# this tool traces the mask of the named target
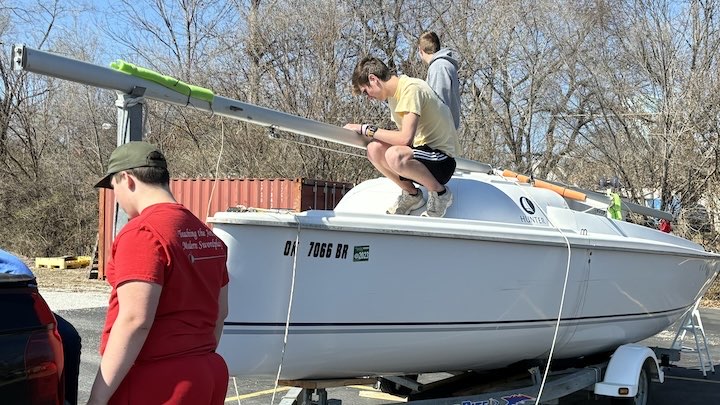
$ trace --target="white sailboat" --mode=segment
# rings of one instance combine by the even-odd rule
[[[457,173],[448,184],[456,199],[444,218],[385,215],[385,211],[401,191],[387,179],[365,181],[348,192],[334,211],[280,212],[222,212],[209,219],[218,235],[229,245],[230,307],[219,349],[234,375],[274,378],[282,362],[281,379],[300,379],[413,374],[440,371],[484,370],[505,367],[520,361],[547,358],[562,297],[564,301],[554,358],[573,358],[611,351],[623,344],[639,341],[666,329],[694,305],[718,273],[720,257],[687,240],[646,227],[572,209],[582,204],[546,189],[531,186],[497,173]]]

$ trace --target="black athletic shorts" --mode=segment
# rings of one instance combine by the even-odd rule
[[[431,148],[426,145],[420,145],[422,146],[412,147],[414,159],[418,161],[424,165],[436,179],[440,184],[444,185],[451,179],[456,167],[456,163],[455,159],[447,155],[442,151]],[[401,176],[400,179],[413,181],[413,179],[408,179]]]

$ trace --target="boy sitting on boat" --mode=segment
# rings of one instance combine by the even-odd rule
[[[387,101],[391,111],[391,119],[398,126],[398,130],[381,129],[371,124],[348,124],[344,127],[374,139],[367,146],[368,158],[379,171],[398,185],[403,190],[395,204],[387,210],[388,214],[406,215],[426,204],[421,191],[415,187],[414,182],[424,186],[428,191],[427,207],[422,216],[439,217],[444,216],[453,199],[450,191],[445,185],[453,175],[456,165],[454,157],[460,150],[453,118],[449,109],[423,80],[395,74],[379,59],[365,56],[356,66],[352,76],[353,94],[363,94],[380,101]]]

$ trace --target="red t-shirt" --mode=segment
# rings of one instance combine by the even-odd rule
[[[101,339],[100,354],[104,352],[112,327],[118,315],[119,306],[116,290],[119,284],[131,280],[151,282],[163,286],[153,324],[136,361],[144,361],[214,352],[216,345],[214,331],[218,313],[219,290],[229,282],[226,264],[227,247],[210,229],[182,205],[174,203],[160,203],[145,208],[140,215],[130,220],[116,237],[112,247],[112,255],[106,270],[107,279],[112,288],[106,320]]]

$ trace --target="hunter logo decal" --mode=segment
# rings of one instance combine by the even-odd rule
[[[520,200],[520,204],[524,211],[531,215],[535,214],[535,209],[534,205],[529,199],[525,197],[521,197]]]
[[[521,207],[528,215],[520,215],[520,222],[528,224],[534,224],[547,225],[546,219],[541,216],[535,216],[536,212],[536,208],[532,201],[526,197],[520,197],[519,201]]]
[[[353,261],[355,262],[364,261],[368,261],[369,259],[369,246],[354,246]]]

